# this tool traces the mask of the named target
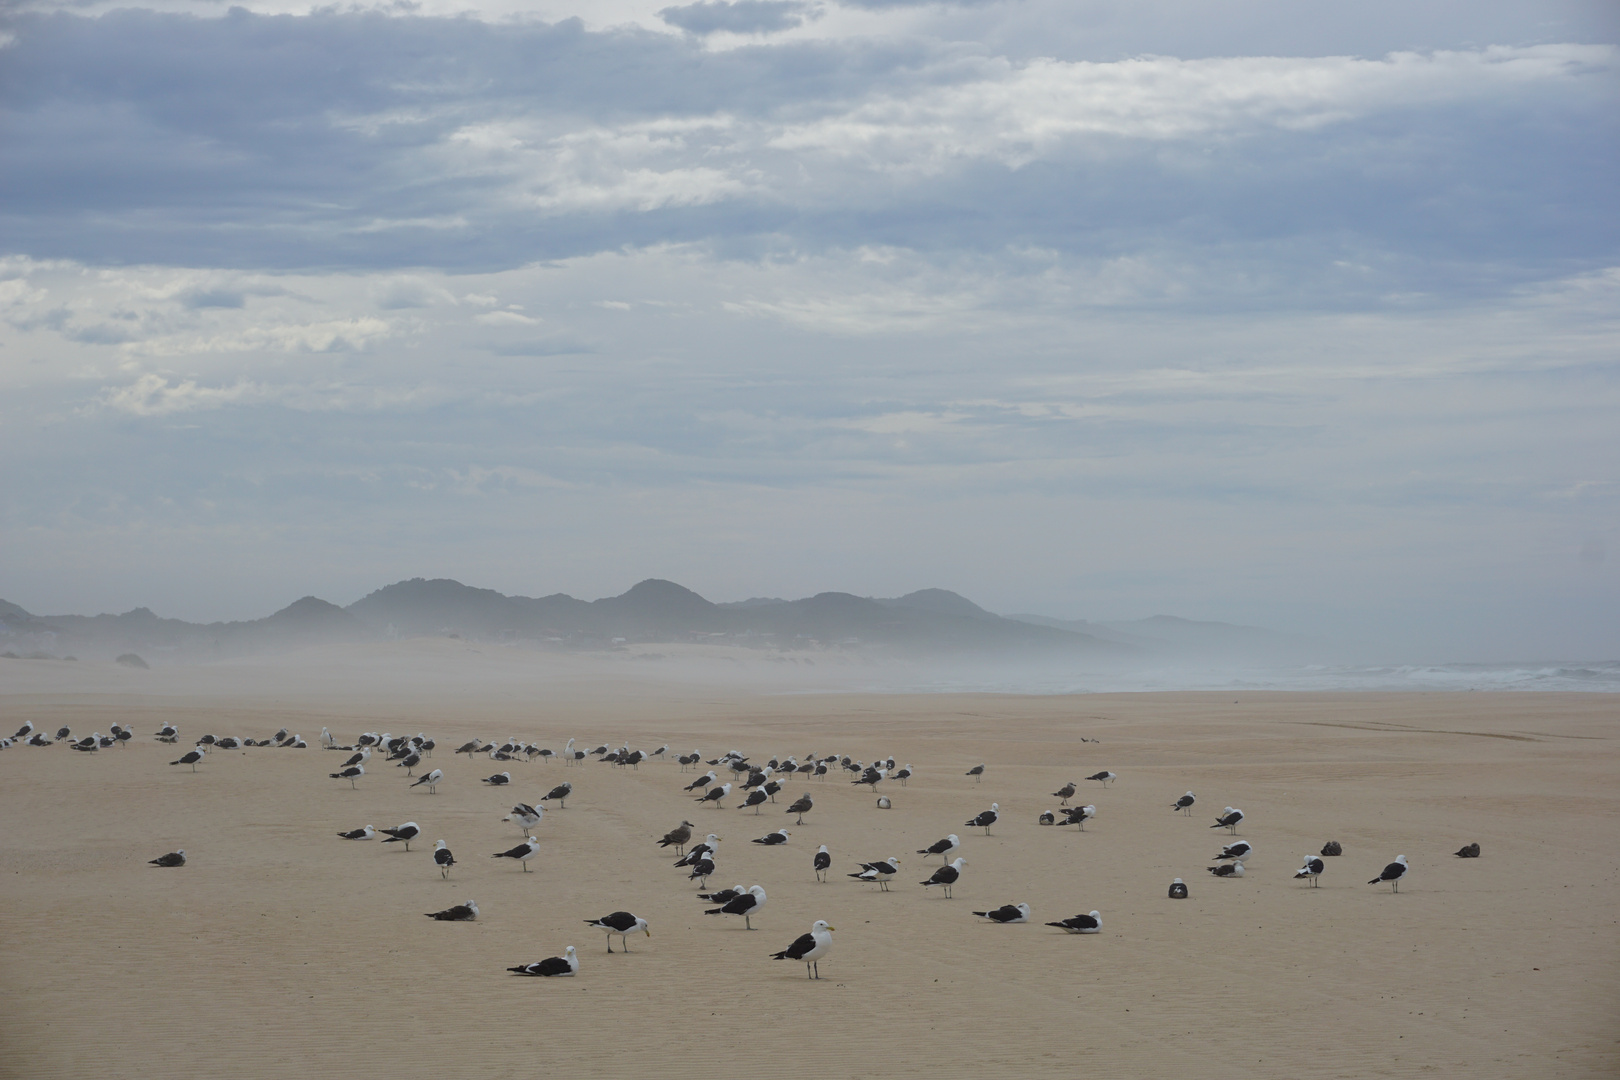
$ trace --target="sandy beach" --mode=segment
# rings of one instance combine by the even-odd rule
[[[1620,699],[1600,694],[1109,694],[1043,697],[782,691],[769,677],[726,679],[662,665],[490,656],[444,641],[138,673],[104,666],[14,661],[0,667],[0,728],[135,729],[134,744],[90,754],[17,746],[0,754],[2,1077],[87,1077],[807,1076],[1600,1077],[1620,1072],[1620,940],[1613,901],[1620,806]],[[763,813],[696,806],[673,753],[893,757],[916,771],[886,812],[845,774],[792,783]],[[715,886],[763,884],[771,899],[754,924],[703,915],[696,888],[653,841],[684,818],[723,836]],[[357,787],[327,778],[343,758],[315,745],[323,724],[345,743],[367,730],[434,735],[446,780],[434,796],[376,758]],[[471,736],[672,749],[638,769],[472,761],[448,751]],[[567,778],[576,793],[540,825],[533,874],[488,856],[522,839],[503,814]],[[1080,787],[1099,814],[1084,832],[1036,825],[1060,784],[1109,768],[1119,780]],[[213,752],[197,770],[167,765],[203,733],[263,738],[286,725],[312,747]],[[1256,845],[1243,880],[1215,880],[1204,870],[1229,836],[1207,826],[1228,803],[1247,812],[1238,836]],[[918,886],[939,862],[913,852],[954,831],[970,863],[951,901]],[[769,960],[819,918],[838,928],[818,983],[797,963]],[[622,908],[647,918],[653,931],[613,957],[585,920]],[[337,839],[338,830],[412,820],[424,829],[411,848]],[[572,943],[582,959],[576,979],[516,979],[506,967],[559,954]],[[889,894],[846,878],[857,862],[895,855],[904,861]],[[1314,890],[1291,874],[1329,839],[1344,844]],[[1030,925],[992,926],[970,912],[1022,900],[1035,912]],[[1098,908],[1102,934],[1073,937],[1041,924]],[[422,916],[472,897],[483,911],[476,924],[441,924]],[[1399,853],[1412,864],[1399,893],[1365,883]],[[428,852],[442,836],[459,862],[443,881]],[[987,836],[962,824],[995,801],[1003,816]],[[834,853],[831,880],[817,883],[810,859],[820,843]],[[817,802],[801,827],[782,811],[806,789]],[[179,847],[190,865],[161,871],[146,861]],[[149,738],[165,720],[181,726],[179,747]],[[748,842],[786,824],[791,842],[770,848]],[[1190,821],[1169,808],[1189,788],[1199,800]],[[1173,876],[1189,882],[1190,900],[1166,899]],[[513,785],[491,790],[477,779],[505,769]],[[1480,859],[1451,854],[1477,840]]]

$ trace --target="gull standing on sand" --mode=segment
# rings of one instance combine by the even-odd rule
[[[519,861],[524,873],[528,872],[527,862],[538,853],[540,846],[534,836],[528,836],[524,843],[500,853],[493,853],[490,858],[507,858]]]
[[[542,802],[557,800],[560,809],[566,809],[566,799],[571,796],[573,789],[572,783],[566,781],[554,787],[542,798]]]
[[[1085,831],[1085,821],[1093,819],[1097,816],[1097,807],[1091,803],[1086,805],[1071,807],[1067,810],[1067,816],[1061,825],[1077,825],[1081,831]]]
[[[409,851],[409,843],[421,832],[418,824],[413,821],[409,821],[396,828],[380,830],[389,837],[381,842],[386,843],[402,842],[406,844],[406,850]]]
[[[973,911],[973,915],[980,916],[992,921],[1005,924],[1024,923],[1030,919],[1031,909],[1027,903],[1020,903],[1016,905],[1006,905],[990,911]]]
[[[993,802],[989,810],[984,811],[964,824],[970,827],[983,827],[986,835],[988,835],[990,826],[999,820],[999,804]]]
[[[430,790],[430,794],[436,794],[436,786],[445,779],[442,769],[435,768],[421,778],[416,779],[409,787],[413,788],[417,786],[428,785]]]
[[[926,857],[934,855],[939,855],[944,859],[948,860],[954,853],[960,849],[961,843],[957,834],[951,834],[945,838],[938,841],[924,849],[919,849],[917,853]]]
[[[544,813],[543,808],[539,808],[520,802],[513,807],[511,812],[502,820],[518,823],[521,829],[526,835],[532,833],[533,829],[542,821]]]
[[[517,975],[551,977],[568,977],[576,974],[579,966],[575,946],[568,945],[564,956],[548,958],[539,962],[507,968]]]
[[[1395,861],[1387,865],[1378,877],[1370,880],[1368,884],[1390,883],[1392,887],[1392,892],[1398,893],[1399,881],[1404,877],[1408,869],[1407,858],[1404,854],[1397,857]]]
[[[966,864],[966,858],[958,857],[950,864],[937,868],[931,878],[919,883],[926,889],[937,885],[943,887],[945,899],[952,899],[952,887],[959,880],[961,871]]]
[[[982,782],[982,777],[985,771],[986,766],[982,763],[968,770],[964,775],[973,776],[977,782]]]
[[[825,920],[818,920],[813,923],[810,931],[797,939],[785,950],[772,954],[772,958],[780,960],[785,959],[797,960],[807,964],[807,978],[819,979],[818,961],[830,952],[832,945],[832,928]]]
[[[350,779],[351,783],[351,787],[357,787],[355,782],[358,777],[364,775],[365,770],[363,765],[355,765],[346,768],[336,773],[329,774],[330,778]],[[200,748],[196,753],[200,756],[201,753]]]
[[[710,769],[705,775],[698,778],[691,783],[685,786],[684,790],[688,792],[700,789],[705,789],[716,781],[717,777],[716,773]]]
[[[607,936],[607,952],[612,955],[611,937],[616,934],[620,936],[623,943],[623,952],[628,952],[627,934],[639,931],[650,937],[650,929],[646,920],[638,917],[627,911],[618,911],[599,919],[584,920],[589,925],[594,926],[606,932]]]
[[[744,802],[737,805],[735,809],[744,809],[751,806],[755,808],[756,815],[760,812],[760,808],[768,799],[767,793],[762,789],[755,789],[749,793]]]
[[[814,805],[810,793],[806,792],[803,796],[786,808],[785,813],[797,815],[796,824],[803,824],[802,815],[812,809]]]
[[[831,864],[831,857],[827,846],[822,844],[813,858],[813,867],[818,881],[825,882],[825,876]]]
[[[1173,804],[1172,809],[1181,812],[1186,816],[1191,816],[1191,810],[1195,803],[1196,799],[1193,792],[1189,790]]]
[[[846,875],[866,883],[879,883],[881,891],[888,891],[888,883],[898,872],[900,861],[898,857],[891,856],[888,860],[871,863],[861,863],[862,868],[860,872]]]
[[[734,915],[743,914],[745,918],[745,928],[751,930],[751,916],[759,912],[767,901],[765,890],[757,884],[750,887],[747,892],[735,897],[719,907],[706,910],[705,914],[711,915],[720,914]]]
[[[1224,845],[1222,852],[1213,858],[1217,860],[1232,860],[1243,861],[1252,855],[1254,849],[1248,841],[1238,841],[1232,844]]]
[[[195,773],[195,765],[204,758],[205,754],[203,747],[199,745],[179,759],[168,763],[172,765],[187,764],[191,766]],[[332,778],[339,778],[341,774],[332,774]]]
[[[732,788],[732,784],[728,782],[708,791],[702,796],[696,800],[700,803],[709,802],[720,808],[721,801],[728,796]]]
[[[684,854],[684,847],[690,840],[692,835],[693,823],[683,820],[680,825],[666,833],[657,843],[660,847],[677,846],[677,855]]]
[[[1222,814],[1210,828],[1229,828],[1234,836],[1238,824],[1244,820],[1244,811],[1227,806]]]
[[[1073,797],[1076,793],[1077,789],[1077,784],[1073,781],[1068,781],[1059,790],[1052,793],[1053,797],[1059,797],[1062,801],[1059,805],[1066,805],[1069,798]]]
[[[1325,869],[1325,861],[1321,856],[1308,855],[1303,858],[1303,866],[1294,874],[1295,879],[1309,879],[1313,888],[1318,886],[1318,879]]]
[[[1085,778],[1089,781],[1097,781],[1102,783],[1106,787],[1109,782],[1117,779],[1117,775],[1111,771],[1104,770]]]
[[[434,862],[441,870],[441,876],[447,880],[450,868],[455,864],[455,860],[444,840],[438,839],[433,854]]]

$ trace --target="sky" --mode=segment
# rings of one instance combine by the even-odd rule
[[[950,588],[995,611],[1107,620],[1166,613],[1384,643],[1422,660],[1620,659],[1620,7],[1582,0],[1369,3],[799,0],[307,4],[0,0],[0,596],[41,614],[152,609],[191,620],[258,618],[308,593],[344,604],[399,578],[444,576],[518,595],[613,596],[645,577],[672,578],[714,600]]]

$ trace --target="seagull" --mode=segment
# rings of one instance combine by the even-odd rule
[[[1056,815],[1051,811],[1044,811],[1038,817],[1037,821],[1039,825],[1046,826],[1051,826],[1056,824]]]
[[[1325,857],[1333,857],[1342,855],[1343,851],[1342,845],[1336,841],[1328,841],[1321,850],[1320,854]]]
[[[1186,816],[1191,816],[1191,809],[1196,801],[1194,794],[1190,789],[1172,805],[1172,809],[1182,812]]]
[[[888,891],[888,881],[897,874],[900,862],[900,858],[891,856],[888,860],[872,863],[861,863],[862,871],[847,875],[867,883],[875,882],[879,884],[882,891]]]
[[[166,868],[183,867],[187,861],[184,848],[173,852],[162,855],[155,859],[149,861],[150,865]]]
[[[705,841],[692,846],[674,865],[678,867],[694,865],[698,860],[706,856],[712,856],[722,838],[712,833],[706,837]]]
[[[456,754],[466,754],[470,757],[473,753],[477,752],[482,743],[482,739],[475,738],[464,743],[453,752]]]
[[[732,785],[728,782],[719,787],[708,791],[701,797],[696,800],[701,803],[706,802],[712,803],[719,809],[721,800],[729,795]]]
[[[336,741],[327,727],[323,726],[321,733],[321,743],[328,749],[336,747]]]
[[[1080,831],[1084,831],[1084,822],[1094,818],[1097,814],[1097,809],[1095,805],[1089,804],[1088,805],[1072,807],[1067,811],[1067,815],[1062,824],[1067,825],[1073,824],[1079,827]]]
[[[1456,857],[1463,858],[1477,858],[1480,854],[1480,847],[1479,843],[1475,842],[1465,846],[1454,853]]]
[[[982,763],[968,770],[964,775],[973,776],[977,782],[982,782],[982,776],[985,770],[985,765]]]
[[[751,930],[751,916],[758,913],[767,901],[765,890],[757,884],[750,887],[747,892],[734,898],[720,907],[705,910],[705,914],[713,915],[718,914],[743,914],[745,918],[745,928]]]
[[[832,932],[836,929],[823,920],[818,920],[812,924],[810,932],[800,936],[785,950],[772,954],[772,958],[780,960],[785,959],[799,960],[807,964],[807,978],[819,979],[818,961],[830,952],[832,945]]]
[[[818,881],[826,882],[825,875],[831,864],[831,857],[827,847],[824,843],[819,848],[813,859],[813,865]]]
[[[422,754],[418,752],[410,752],[401,759],[397,761],[396,767],[406,767],[408,776],[411,775],[414,768],[422,762]]]
[[[1109,782],[1117,779],[1117,775],[1111,771],[1104,770],[1085,778],[1089,781],[1097,781],[1103,783],[1105,787]]]
[[[886,778],[888,770],[869,765],[862,773],[859,778],[850,783],[855,784],[867,784],[875,791],[876,785]]]
[[[903,786],[907,786],[907,782],[913,774],[912,766],[908,763],[900,769],[891,774],[891,778],[896,780]]]
[[[1095,910],[1086,915],[1079,915],[1056,922],[1047,923],[1046,925],[1062,929],[1071,934],[1096,934],[1100,932],[1100,913]]]
[[[30,720],[24,722],[15,733],[12,737],[13,740],[22,740],[33,733],[35,726],[34,722]]]
[[[790,835],[787,829],[783,828],[774,833],[768,834],[764,837],[753,839],[751,842],[758,844],[769,846],[781,845],[787,843]]]
[[[527,861],[533,858],[539,851],[539,844],[533,836],[528,836],[524,843],[503,852],[491,854],[490,858],[510,858],[520,862],[523,872],[528,872]]]
[[[542,798],[542,802],[557,800],[560,808],[566,809],[566,799],[572,794],[573,786],[571,782],[566,781],[554,787]]]
[[[436,794],[436,785],[444,780],[444,775],[441,769],[435,768],[427,774],[417,780],[409,787],[413,788],[425,784],[429,786],[430,790],[430,794]]]
[[[1232,844],[1224,845],[1222,852],[1213,858],[1220,860],[1233,860],[1242,861],[1247,859],[1253,852],[1252,845],[1245,841],[1239,841]]]
[[[690,784],[685,786],[684,790],[690,792],[699,789],[705,789],[717,779],[717,775],[714,771],[710,770],[703,776],[695,780]]]
[[[1210,828],[1229,828],[1234,836],[1237,825],[1242,822],[1245,816],[1242,810],[1226,807],[1223,813]]]
[[[1007,924],[1028,922],[1030,915],[1030,909],[1028,903],[1022,903],[1015,905],[1006,905],[990,911],[976,911],[971,914],[983,917],[995,922]]]
[[[519,802],[503,820],[517,822],[525,834],[529,834],[543,819],[544,809]]]
[[[796,824],[802,824],[802,815],[812,809],[814,804],[810,794],[806,792],[802,797],[786,808],[785,813],[797,815]]]
[[[646,921],[626,911],[618,911],[599,919],[585,920],[588,925],[594,926],[606,932],[608,936],[607,940],[608,954],[612,953],[610,937],[617,933],[623,941],[624,951],[628,952],[627,934],[641,930],[650,938],[650,930]]]
[[[199,745],[176,761],[170,761],[170,765],[188,764],[192,767],[192,771],[195,772],[195,765],[206,755],[203,747]],[[333,774],[335,779],[337,774]]]
[[[574,945],[570,945],[566,948],[564,956],[550,958],[526,965],[521,965],[506,969],[516,974],[528,976],[563,977],[573,976],[577,973],[579,965]]]
[[[939,854],[943,859],[948,859],[960,848],[961,844],[957,834],[951,834],[945,838],[938,841],[924,849],[919,849],[917,853],[926,857]]]
[[[699,751],[695,750],[689,754],[678,755],[677,759],[681,767],[680,771],[685,772],[689,767],[698,763],[701,759],[701,755]]]
[[[1245,873],[1245,868],[1243,862],[1233,862],[1205,868],[1216,877],[1242,877]]]
[[[1295,879],[1309,879],[1313,888],[1318,885],[1317,877],[1325,870],[1325,861],[1319,856],[1306,855],[1303,860],[1303,866],[1295,873]]]
[[[350,779],[352,787],[356,787],[355,782],[356,778],[364,774],[365,770],[363,765],[355,765],[344,769],[337,773],[329,774],[330,778],[343,778]],[[200,750],[195,752],[200,755]]]
[[[1398,893],[1398,884],[1408,870],[1407,857],[1403,855],[1398,855],[1396,860],[1385,867],[1379,876],[1369,881],[1368,884],[1379,884],[1388,881],[1392,887],[1392,892]]]
[[[1189,893],[1186,885],[1181,878],[1177,877],[1173,881],[1169,887],[1168,894],[1169,898],[1174,899],[1184,899],[1188,898]]]
[[[744,803],[737,805],[736,809],[743,809],[751,806],[755,808],[756,815],[760,812],[759,807],[767,801],[768,797],[766,793],[761,789],[757,789],[750,792]]]
[[[966,864],[966,858],[958,857],[951,864],[939,867],[929,879],[920,883],[925,889],[936,885],[943,886],[945,898],[952,899],[952,888],[959,878],[961,871]]]
[[[479,911],[476,901],[470,900],[465,903],[457,905],[435,913],[425,913],[427,917],[440,921],[476,921]]]
[[[500,786],[509,784],[511,780],[511,776],[509,772],[502,772],[482,779],[481,782],[491,786]]]
[[[409,842],[415,838],[420,832],[419,826],[413,821],[409,821],[396,828],[379,830],[388,836],[382,843],[402,842],[406,844],[406,850],[409,851]]]
[[[706,888],[706,878],[715,872],[715,863],[712,853],[700,856],[695,861],[688,864],[691,870],[688,880],[700,880],[700,887]]]
[[[877,801],[877,808],[882,809],[889,809],[893,806],[891,800],[886,796],[880,796]]]
[[[361,828],[345,832],[341,832],[337,834],[340,838],[351,840],[370,840],[375,836],[376,830],[369,824]]]
[[[692,835],[693,823],[683,820],[679,826],[669,831],[657,842],[660,847],[677,846],[677,854],[683,854],[685,845],[690,841]]]
[[[447,880],[450,868],[455,864],[455,860],[443,839],[436,841],[436,845],[433,855],[434,860],[441,870],[441,876]]]
[[[172,723],[165,723],[154,737],[165,742],[170,741],[178,736],[178,728]]]
[[[999,818],[999,804],[993,802],[990,809],[981,813],[964,824],[970,827],[981,827],[985,829],[985,835],[988,835],[989,829]]]
[[[1069,781],[1057,791],[1052,793],[1053,796],[1058,797],[1062,800],[1062,805],[1066,805],[1069,798],[1073,797],[1077,790],[1077,784],[1073,781]]]
[[[738,897],[746,894],[748,890],[739,884],[731,888],[710,893],[700,893],[696,895],[698,899],[717,904],[725,904]]]
[[[67,739],[71,736],[71,729],[67,726],[62,726],[57,731],[55,735],[55,741],[61,741]],[[165,727],[174,727],[174,724],[166,724]]]

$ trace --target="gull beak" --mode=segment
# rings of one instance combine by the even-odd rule
[[[644,930],[646,936],[650,938],[650,928]]]
[[[827,928],[829,932],[832,932],[836,930],[836,928],[831,926]]]

